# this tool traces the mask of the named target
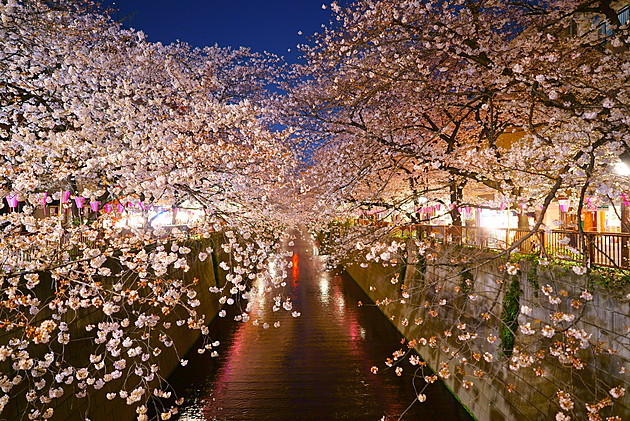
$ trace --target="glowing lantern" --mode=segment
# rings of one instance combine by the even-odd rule
[[[85,198],[80,196],[78,196],[74,198],[74,199],[76,206],[78,209],[82,209],[85,203]]]
[[[10,195],[6,196],[7,204],[8,202],[9,207],[13,209],[17,207],[18,205],[18,195],[16,194],[14,195]]]
[[[559,204],[560,211],[565,212],[567,212],[569,207],[569,201],[565,199],[558,200]]]

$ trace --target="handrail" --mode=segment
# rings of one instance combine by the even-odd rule
[[[630,233],[590,232],[581,233],[577,231],[567,230],[540,230],[522,243],[517,251],[528,254],[535,253],[545,256],[592,265],[625,269],[630,269]],[[504,250],[532,231],[527,229],[471,227],[467,226],[435,225],[416,224],[400,227],[402,232],[415,233],[420,236],[425,237],[430,236],[443,243],[464,245],[493,250]]]

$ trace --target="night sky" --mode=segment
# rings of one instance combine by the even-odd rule
[[[290,61],[295,61],[297,56],[296,44],[308,42],[306,36],[322,30],[320,25],[329,23],[331,16],[330,10],[321,8],[323,3],[330,4],[331,0],[142,0],[105,0],[104,4],[114,4],[120,11],[114,14],[115,18],[124,19],[125,26],[146,32],[150,41],[168,43],[179,40],[201,47],[209,45],[229,46],[233,47],[246,46],[260,52],[267,51],[283,56]],[[338,1],[341,6],[350,1]],[[303,35],[298,35],[298,31],[302,31]]]

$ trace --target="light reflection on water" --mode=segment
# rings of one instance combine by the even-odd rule
[[[220,357],[212,358],[207,354],[199,355],[194,347],[187,357],[189,364],[175,371],[169,380],[180,396],[184,396],[187,401],[181,409],[179,419],[188,421],[209,420],[377,420],[384,416],[394,420],[415,399],[415,393],[409,377],[396,377],[391,371],[372,376],[369,369],[373,365],[379,365],[399,347],[400,336],[385,317],[374,307],[355,305],[360,300],[367,303],[367,298],[354,282],[345,276],[334,275],[323,271],[321,263],[308,240],[297,239],[289,271],[288,290],[294,303],[294,309],[302,313],[302,317],[294,318],[284,310],[273,312],[273,300],[266,306],[258,304],[253,307],[252,315],[270,323],[270,329],[220,318],[215,319],[210,326],[211,336],[221,342]],[[403,419],[469,420],[468,416],[444,387],[436,383],[429,386],[427,402],[415,405]],[[261,295],[276,295],[275,291],[267,291],[258,279],[254,286]],[[283,327],[276,329],[272,324],[279,319]],[[258,303],[270,297],[258,297]]]
[[[320,278],[319,282],[320,296],[320,301],[323,303],[328,304],[329,302],[329,292],[330,288],[328,276],[328,273],[324,273]]]

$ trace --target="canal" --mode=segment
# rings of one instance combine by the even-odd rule
[[[179,420],[191,421],[202,420],[396,420],[404,413],[403,420],[470,420],[469,415],[441,383],[432,383],[425,391],[427,402],[411,405],[416,397],[408,362],[402,376],[397,376],[392,369],[384,370],[384,360],[400,347],[401,336],[376,307],[367,305],[359,307],[357,302],[369,303],[369,299],[348,275],[326,272],[309,236],[302,238],[298,236],[289,249],[294,252],[286,288],[301,316],[296,318],[284,310],[273,312],[272,308],[261,305],[253,310],[252,317],[268,320],[272,324],[268,329],[249,323],[235,322],[232,317],[216,318],[210,325],[211,337],[220,342],[220,355],[213,358],[209,352],[200,355],[195,346],[186,357],[188,364],[177,369],[168,380],[178,395],[186,399],[180,410]],[[381,368],[378,374],[371,374],[370,370],[375,364]],[[280,328],[272,327],[275,320],[280,320]],[[416,379],[417,386],[425,384]]]

